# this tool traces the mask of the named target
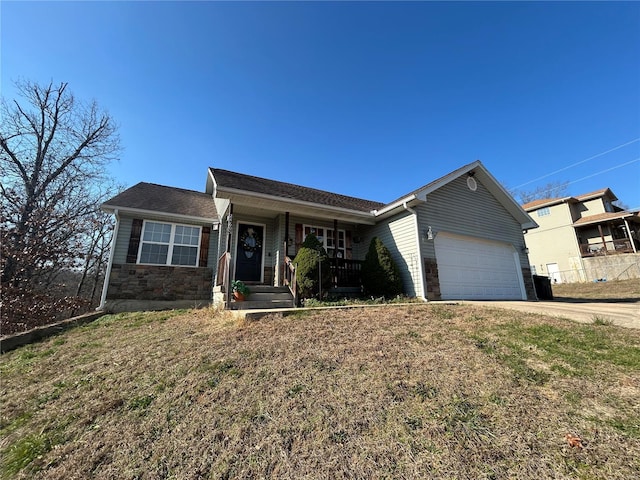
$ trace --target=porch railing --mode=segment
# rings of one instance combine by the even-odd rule
[[[223,290],[225,295],[225,300],[228,306],[231,300],[230,281],[230,267],[231,255],[229,252],[225,252],[219,259],[218,262],[216,280],[216,286],[223,286]]]
[[[297,282],[296,269],[291,258],[287,256],[285,256],[284,260],[283,285],[288,286],[290,291],[293,296],[294,305],[298,307],[298,297]]]
[[[617,239],[619,240],[614,240],[589,244],[581,244],[580,247],[582,257],[587,257],[605,255],[628,253],[633,253],[634,251],[630,241],[627,239]]]
[[[332,281],[334,287],[361,287],[361,273],[362,261],[356,260],[337,258],[330,258],[331,275]]]

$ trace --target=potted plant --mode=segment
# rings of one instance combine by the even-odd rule
[[[250,293],[250,289],[245,285],[245,283],[239,280],[234,280],[231,285],[232,292],[234,297],[236,301],[244,301],[246,297],[248,297]]]

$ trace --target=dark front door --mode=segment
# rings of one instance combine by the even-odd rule
[[[262,258],[264,234],[264,226],[258,225],[239,223],[238,228],[238,238],[236,254],[236,266],[235,279],[247,282],[260,282],[262,279]]]

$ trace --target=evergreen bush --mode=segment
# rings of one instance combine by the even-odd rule
[[[329,289],[331,276],[329,260],[327,253],[322,244],[314,234],[309,234],[304,241],[293,262],[296,268],[297,285],[301,298],[310,298],[318,294],[320,290],[319,277],[319,266],[321,266],[322,280],[322,289],[323,293]]]
[[[362,281],[365,294],[375,296],[382,296],[386,298],[392,298],[402,293],[402,281],[399,270],[392,258],[389,251],[379,238],[375,237],[371,241],[369,248],[362,266]]]

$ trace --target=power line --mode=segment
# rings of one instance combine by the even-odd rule
[[[593,177],[601,174],[606,173],[615,169],[640,161],[640,157],[634,159],[618,165],[609,168],[596,173],[594,173],[576,180],[570,182],[569,181],[567,185],[579,182]]]
[[[586,176],[575,180],[566,182],[562,184],[559,188],[563,189],[570,185],[605,173],[634,163],[640,161],[640,157],[634,159],[611,167],[606,169]],[[536,192],[543,194],[548,194],[556,190],[556,187],[552,187],[545,190],[540,190]]]
[[[640,141],[640,137],[639,137],[632,140],[590,157],[582,160],[570,165],[557,170],[548,174],[542,176],[530,181],[524,183],[515,187],[514,186],[514,190],[538,181],[579,165],[586,162],[607,154],[624,147],[636,142]],[[574,183],[580,180],[578,180],[569,183]],[[605,170],[603,173],[610,170]],[[584,178],[590,178],[590,176]]]

